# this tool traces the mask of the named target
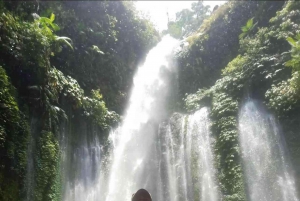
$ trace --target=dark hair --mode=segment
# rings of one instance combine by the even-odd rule
[[[150,193],[146,190],[144,189],[139,189],[134,195],[133,193],[132,200],[132,201],[136,201],[137,198],[141,196],[142,196],[151,200],[152,200]]]

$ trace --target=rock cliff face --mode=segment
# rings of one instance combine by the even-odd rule
[[[145,19],[138,17],[132,4],[127,2],[25,2],[6,1],[0,3],[0,36],[1,40],[0,47],[1,94],[0,101],[1,106],[0,139],[0,200],[61,200],[64,187],[63,179],[61,173],[72,164],[78,164],[76,158],[69,158],[67,164],[61,164],[62,153],[77,152],[78,145],[82,140],[87,144],[91,143],[94,139],[98,139],[104,147],[106,143],[109,129],[119,121],[119,115],[123,112],[132,82],[133,73],[140,62],[144,60],[146,53],[159,41],[159,36],[153,25]],[[73,167],[73,173],[80,171],[80,167]]]
[[[224,48],[222,44],[228,44],[230,40],[236,40],[237,48],[229,48],[213,55],[214,59],[210,60],[213,69],[210,75],[210,68],[206,67],[207,62],[196,65],[196,58],[200,61],[209,58],[200,54],[197,44],[206,44],[207,39],[219,41],[217,34],[205,36],[205,34],[199,35],[191,47],[187,49],[185,54],[180,55],[179,61],[185,61],[179,64],[180,76],[186,76],[193,75],[187,80],[197,83],[195,88],[182,89],[182,94],[189,93],[198,89],[197,93],[191,93],[185,97],[185,109],[191,111],[206,106],[211,106],[212,125],[213,133],[216,137],[216,157],[222,191],[226,200],[240,200],[251,199],[244,194],[245,190],[244,175],[240,160],[241,154],[238,137],[239,137],[237,115],[242,105],[249,97],[262,101],[275,116],[281,126],[282,132],[287,144],[287,151],[290,155],[295,172],[296,185],[299,193],[299,155],[297,150],[300,135],[298,122],[299,106],[299,83],[298,70],[299,62],[296,58],[298,48],[299,20],[299,2],[285,2],[282,8],[281,2],[261,2],[260,6],[268,4],[267,8],[261,10],[257,7],[255,12],[262,12],[263,24],[255,13],[249,14],[255,19],[252,23],[246,19],[244,23],[244,34],[240,37],[236,35],[234,39],[229,36],[228,40],[221,38],[218,46],[208,46],[215,51]],[[230,14],[234,12],[220,15],[222,20],[230,19]],[[229,4],[222,6],[229,10],[236,7]],[[235,6],[248,5],[243,2]],[[212,77],[211,82],[202,83]],[[247,26],[253,30],[247,33]],[[267,14],[273,8],[273,13]],[[194,72],[185,74],[188,70]],[[194,76],[199,71],[200,76]],[[178,85],[188,87],[189,83],[185,85]],[[214,28],[219,30],[219,25]],[[203,54],[207,53],[204,48]]]

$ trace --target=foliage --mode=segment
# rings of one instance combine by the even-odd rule
[[[281,65],[291,67],[293,71],[291,76],[292,77],[286,80],[283,79],[281,82],[275,83],[272,86],[266,93],[266,97],[268,101],[268,106],[274,110],[279,116],[284,116],[296,109],[299,101],[299,85],[300,87],[299,78],[299,38],[299,31],[297,27],[299,26],[300,22],[299,18],[300,14],[300,3],[291,1],[274,17],[269,21],[274,25],[271,30],[270,35],[277,38],[279,40],[286,41],[291,45],[292,49],[290,51],[292,57],[288,60],[287,54],[287,49],[283,49],[281,54],[285,57]],[[292,38],[296,35],[296,40]]]
[[[4,158],[0,163],[0,196],[7,200],[18,200],[21,194],[26,162],[26,151],[29,135],[26,119],[17,102],[21,103],[23,111],[27,105],[31,115],[40,119],[39,131],[36,139],[35,174],[35,200],[59,200],[59,156],[58,137],[56,131],[61,117],[67,118],[68,113],[62,109],[61,103],[64,98],[78,119],[82,114],[91,122],[98,125],[103,130],[108,130],[109,126],[118,120],[118,115],[107,108],[121,112],[131,83],[132,75],[139,61],[158,40],[158,36],[151,23],[136,16],[131,2],[39,2],[41,7],[39,11],[42,17],[37,16],[33,22],[29,13],[36,9],[36,2],[1,2],[0,29],[1,27],[0,62],[6,72],[0,67],[0,109],[4,111],[0,113],[0,153]],[[297,112],[299,112],[299,45],[300,3],[296,1],[288,1],[282,10],[275,13],[282,6],[284,2],[229,2],[219,8],[207,19],[203,21],[201,12],[206,9],[200,7],[199,18],[196,25],[187,24],[184,20],[193,18],[190,11],[184,11],[178,15],[175,22],[170,22],[179,38],[183,31],[191,32],[198,28],[198,32],[188,38],[189,45],[178,54],[179,98],[189,93],[185,99],[185,110],[192,111],[211,104],[212,109],[213,133],[216,139],[215,151],[221,189],[225,200],[245,200],[242,170],[239,160],[240,154],[238,145],[237,118],[238,108],[246,95],[263,100],[280,117],[293,117],[283,128],[293,125],[293,132],[287,142],[293,145],[292,159],[299,157],[297,140]],[[258,33],[248,34],[254,29],[253,20],[249,21],[250,16],[257,19]],[[241,27],[248,21],[243,31],[247,37],[239,37]],[[2,9],[2,4],[15,6],[8,6],[15,14]],[[58,37],[53,31],[70,37]],[[74,51],[70,51],[69,47],[73,47]],[[8,78],[11,78],[12,86]]]
[[[224,200],[229,201],[239,201],[246,200],[241,165],[239,160],[240,154],[238,141],[237,120],[238,102],[231,97],[225,92],[226,88],[220,88],[215,91],[212,102],[212,111],[213,127],[212,125],[213,132],[217,137],[216,143],[215,152],[217,156],[217,166],[219,174],[219,178],[221,190],[224,196]]]
[[[57,31],[61,29],[60,28],[57,24],[54,23],[55,17],[56,16],[52,13],[50,17],[50,18],[45,17],[41,17],[36,14],[34,14],[35,18],[35,23],[37,23],[40,28],[43,29],[43,32],[48,34],[49,39],[50,38],[54,38],[51,40],[57,41],[63,43],[64,43],[68,46],[73,50],[73,48],[70,42],[71,42],[71,39],[67,37],[63,36],[62,37],[54,35],[53,32],[53,31]],[[52,55],[53,57],[53,54]]]
[[[0,153],[1,157],[0,166],[0,197],[4,200],[18,200],[20,199],[25,176],[27,160],[27,147],[29,139],[29,134],[27,122],[24,116],[19,109],[15,96],[15,90],[11,84],[7,75],[4,69],[0,67],[0,137]]]
[[[285,65],[293,68],[294,71],[300,71],[300,35],[299,33],[296,37],[296,40],[291,37],[288,37],[287,40],[290,44],[292,47],[291,51],[291,55],[292,59],[286,62]]]
[[[73,48],[70,42],[71,42],[71,39],[67,37],[62,37],[56,36],[54,37],[55,41],[56,41],[64,43],[68,46],[73,50]]]
[[[253,23],[253,19],[255,18],[252,18],[248,20],[246,24],[246,25],[241,28],[242,32],[239,36],[240,39],[246,36],[247,35],[248,35],[252,32],[254,28],[257,24],[257,21],[254,25]]]
[[[100,94],[100,89],[96,90],[91,90],[91,96],[89,97],[84,95],[83,89],[81,88],[76,80],[69,76],[65,76],[62,72],[52,67],[49,77],[49,90],[53,92],[53,97],[55,97],[55,101],[58,105],[59,101],[58,98],[60,94],[67,98],[69,102],[70,102],[74,109],[79,108],[83,108],[83,114],[88,117],[91,117],[92,121],[99,125],[103,130],[108,129],[109,125],[118,121],[119,117],[116,113],[107,109],[101,93]],[[62,116],[66,117],[64,111],[61,111]],[[56,106],[55,106],[56,110],[61,110]],[[55,116],[55,119],[58,120],[58,116]]]
[[[299,75],[300,71],[300,35],[298,34],[295,41],[292,37],[288,37],[287,40],[292,47],[291,52],[291,56],[292,58],[285,63],[285,66],[292,67],[293,70],[292,77],[286,81],[284,80],[277,84],[273,84],[271,88],[266,92],[266,97],[268,100],[268,106],[274,110],[279,114],[283,114],[295,109],[299,103],[300,99],[300,79]]]
[[[261,26],[268,22],[270,18],[283,4],[283,2],[255,2],[249,1],[245,2],[233,1],[220,6],[207,20],[205,20],[195,35],[190,37],[191,44],[185,48],[178,55],[178,67],[179,97],[184,97],[186,93],[190,94],[195,92],[200,88],[208,88],[214,85],[216,80],[221,77],[221,69],[239,54],[239,42],[240,27],[246,23],[251,16],[258,20],[257,26]],[[245,37],[245,47],[249,49],[253,46],[248,44],[246,40],[250,37]],[[264,9],[269,9],[269,12],[258,12]],[[242,58],[244,55],[240,54]],[[229,66],[224,72],[228,70]]]
[[[183,38],[195,31],[200,27],[202,23],[209,15],[209,6],[204,6],[202,1],[197,1],[199,2],[193,3],[192,2],[191,9],[183,9],[183,10],[176,13],[176,17],[175,21],[169,21],[168,24],[168,30],[164,31],[164,34],[170,34],[172,37],[177,38]]]
[[[18,54],[17,58],[22,58],[20,62],[26,62],[28,60],[33,63],[24,66],[25,70],[20,68],[21,76],[29,76],[34,77],[29,82],[25,80],[25,82],[17,83],[15,85],[21,89],[27,86],[27,96],[30,96],[30,103],[43,110],[49,112],[50,116],[57,121],[60,115],[66,118],[66,115],[62,109],[58,107],[60,95],[61,94],[65,95],[75,108],[82,107],[82,100],[84,96],[84,92],[79,85],[76,80],[69,76],[66,76],[60,71],[50,65],[50,55],[58,48],[54,47],[51,51],[51,44],[57,45],[55,43],[61,40],[68,40],[68,37],[59,37],[51,33],[59,27],[53,23],[55,18],[54,14],[51,14],[50,18],[42,17],[37,17],[33,23],[24,22],[13,16],[7,12],[3,17],[6,21],[3,21],[4,26],[4,30],[7,34],[3,39],[4,43],[3,44],[4,48],[8,48],[9,45],[20,47],[16,50],[25,50],[18,52],[11,52],[8,57],[9,58],[16,56]],[[39,57],[32,58],[33,52],[39,52],[44,50],[44,54]],[[25,44],[22,40],[15,41],[14,38],[25,38],[29,41]],[[94,45],[93,48],[97,53],[101,52],[98,47]],[[8,65],[11,61],[4,60],[2,62]],[[8,52],[4,50],[4,55]],[[16,73],[15,71],[20,69],[16,69],[12,73]],[[20,75],[18,71],[16,75]],[[32,48],[30,51],[28,47]],[[18,43],[13,45],[12,43]],[[28,75],[23,75],[25,73]]]
[[[16,179],[14,179],[8,178],[5,172],[0,172],[0,180],[1,184],[0,191],[0,196],[3,201],[16,201],[20,200],[20,185]]]
[[[70,37],[73,41],[74,52],[70,51],[62,51],[52,58],[52,64],[58,69],[77,80],[80,85],[86,91],[90,91],[93,89],[100,89],[104,96],[103,98],[106,103],[108,108],[122,114],[125,104],[127,95],[132,84],[132,76],[139,63],[143,61],[149,49],[153,47],[159,40],[159,36],[153,25],[147,20],[138,16],[136,11],[132,2],[93,2],[40,2],[40,15],[48,15],[52,12],[57,14],[57,22],[61,28],[59,31],[60,35],[65,35]]]
[[[1,61],[12,77],[16,87],[22,89],[21,91],[22,95],[32,96],[33,90],[38,96],[34,98],[30,97],[30,101],[34,104],[38,103],[37,106],[45,107],[46,111],[50,111],[53,115],[62,110],[57,110],[53,105],[53,99],[57,99],[53,94],[53,90],[50,89],[48,84],[49,75],[51,75],[50,56],[59,46],[59,42],[58,38],[62,38],[66,41],[65,37],[59,37],[52,33],[52,31],[48,26],[54,27],[56,30],[58,26],[53,24],[54,15],[52,14],[50,19],[44,17],[36,19],[33,23],[22,21],[16,17],[13,16],[8,12],[2,14],[2,23],[4,34],[2,37],[2,52],[5,56]],[[23,76],[28,79],[15,79],[19,76]],[[39,55],[35,53],[39,51]],[[19,65],[20,62],[23,65]]]
[[[222,68],[222,74],[223,76],[232,74],[237,71],[240,71],[240,67],[241,69],[246,62],[247,62],[247,58],[245,57],[241,57],[243,56],[239,55],[230,62],[228,64],[223,70]]]
[[[277,84],[273,84],[271,88],[267,90],[265,95],[268,100],[268,107],[273,109],[274,110],[279,114],[283,114],[288,112],[289,111],[295,110],[300,100],[299,93],[299,89],[294,87],[298,86],[294,84],[293,83],[297,80],[299,80],[299,72],[295,72],[294,74],[293,72],[292,78],[287,80],[288,81],[283,81]]]
[[[188,111],[193,111],[201,108],[201,107],[209,105],[211,101],[210,99],[211,97],[211,90],[203,89],[199,89],[195,94],[191,94],[187,95],[186,99],[184,99],[186,106],[185,104],[185,109]]]
[[[51,51],[55,56],[51,58],[51,63],[65,74],[69,75],[76,79],[80,85],[85,91],[89,91],[100,88],[104,95],[104,99],[109,109],[122,113],[126,103],[127,94],[132,83],[132,76],[139,63],[143,61],[149,49],[153,47],[159,40],[159,35],[150,21],[137,15],[133,2],[111,2],[107,1],[103,2],[67,2],[63,1],[49,2],[28,2],[4,1],[6,7],[23,18],[28,20],[33,17],[27,14],[37,12],[42,17],[50,17],[52,12],[56,14],[55,22],[59,25],[60,29],[58,35],[67,36],[72,39],[74,51],[69,51],[65,48],[67,45],[62,43],[57,47],[58,53]],[[97,52],[93,47],[98,47],[101,52]]]
[[[200,33],[206,32],[207,31],[211,28],[213,27],[216,22],[217,21],[221,19],[230,11],[231,7],[234,4],[226,3],[223,5],[222,5],[219,7],[213,12],[211,14],[208,18],[204,20],[201,26],[197,27],[198,28],[197,32]]]
[[[264,100],[269,107],[283,120],[283,126],[286,130],[288,125],[293,125],[293,132],[290,134],[286,134],[290,147],[294,163],[299,164],[296,160],[300,157],[294,150],[299,144],[290,139],[297,139],[295,130],[299,127],[295,124],[299,107],[299,95],[298,86],[299,73],[292,64],[297,64],[296,61],[290,62],[296,58],[297,51],[295,50],[296,40],[287,39],[293,44],[291,52],[291,58],[288,52],[290,48],[286,39],[289,37],[295,37],[299,31],[298,27],[300,23],[300,6],[299,2],[293,1],[288,1],[283,9],[277,12],[276,16],[271,19],[269,26],[263,28],[259,28],[256,34],[240,38],[239,42],[240,46],[239,55],[230,62],[227,65],[222,71],[222,78],[218,79],[214,85],[208,89],[209,93],[202,92],[188,95],[186,102],[187,106],[192,106],[201,107],[201,101],[205,98],[212,98],[212,107],[213,133],[216,137],[216,144],[217,164],[219,172],[221,188],[226,200],[245,200],[242,170],[238,159],[240,155],[238,144],[237,126],[237,122],[236,118],[239,105],[243,102],[244,98],[249,96],[257,99]],[[294,71],[291,75],[291,69],[285,67],[286,64],[291,65]]]
[[[182,37],[182,27],[181,27],[175,22],[172,21],[168,22],[168,30],[163,32],[163,34],[169,34],[173,37],[178,39]]]
[[[40,201],[59,201],[59,193],[60,193],[56,187],[57,183],[57,178],[60,173],[59,168],[59,145],[57,140],[53,133],[46,131],[42,131],[37,143],[37,147],[36,156],[35,160],[37,165],[35,167],[36,181],[36,185],[34,193],[35,200]]]
[[[70,42],[70,39],[66,37],[60,37],[52,33],[57,29],[58,25],[54,25],[55,16],[51,14],[50,18],[36,16],[37,18],[33,21],[25,21],[14,15],[5,9],[0,15],[1,37],[0,52],[4,56],[0,58],[0,62],[6,70],[13,84],[16,88],[17,97],[22,105],[22,109],[26,111],[26,115],[39,119],[36,128],[38,133],[33,136],[33,147],[36,147],[37,153],[34,158],[34,182],[27,188],[32,188],[34,192],[33,200],[59,200],[60,194],[60,184],[58,164],[59,152],[57,131],[61,118],[69,118],[67,113],[60,107],[63,98],[71,105],[73,110],[77,110],[82,114],[90,113],[89,121],[93,121],[103,130],[107,130],[111,124],[118,120],[118,114],[108,111],[100,95],[96,90],[92,91],[91,97],[87,97],[77,81],[70,76],[65,75],[51,64],[50,58],[63,50],[63,45],[72,46],[64,41]],[[0,125],[0,153],[6,156],[1,160],[0,179],[11,185],[0,185],[0,196],[8,200],[20,200],[21,193],[24,192],[24,180],[27,156],[27,147],[29,136],[28,127],[24,115],[20,112],[14,96],[15,91],[8,81],[5,71],[1,67],[1,83],[4,83],[1,87],[3,97],[0,97],[3,112],[1,115],[4,123]],[[101,50],[93,48],[89,50],[98,54]],[[10,195],[11,191],[15,192]]]
[[[100,126],[103,130],[108,129],[110,124],[118,122],[119,118],[119,117],[116,113],[112,111],[108,111],[105,105],[105,103],[101,94],[100,95],[100,90],[92,90],[91,93],[92,94],[91,98],[87,97],[83,97],[83,102],[84,114],[87,116],[91,116],[93,121]]]
[[[52,13],[50,17],[51,18],[44,17],[40,17],[36,14],[34,14],[35,19],[36,23],[38,23],[41,27],[43,29],[51,35],[53,31],[58,31],[60,29],[58,25],[54,23],[55,17],[56,16]],[[54,30],[51,30],[52,28]],[[50,28],[51,26],[51,29]]]
[[[59,95],[61,94],[67,98],[74,108],[79,108],[82,104],[82,100],[81,100],[84,95],[84,92],[79,85],[77,81],[70,76],[66,76],[59,70],[55,68],[51,68],[49,74],[49,84],[48,82],[49,90],[52,92],[53,96],[51,96],[55,99],[52,101],[58,104],[59,102]]]

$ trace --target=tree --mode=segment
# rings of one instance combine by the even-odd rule
[[[195,32],[201,25],[204,20],[205,19],[209,16],[210,12],[209,10],[210,6],[204,6],[203,2],[201,1],[196,2],[198,3],[192,3],[191,8],[192,9],[184,9],[179,12],[176,13],[176,17],[175,21],[169,21],[168,24],[168,30],[163,32],[163,33],[167,34],[167,33],[174,37],[175,38],[182,38],[187,36],[193,32]]]

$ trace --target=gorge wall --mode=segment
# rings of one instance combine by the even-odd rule
[[[139,64],[143,63],[147,53],[161,39],[149,21],[136,15],[133,6],[128,2],[26,2],[0,1],[1,52],[0,65],[0,196],[1,200],[82,200],[86,194],[101,197],[103,192],[94,189],[104,189],[108,186],[98,186],[99,170],[109,168],[109,154],[112,145],[108,137],[111,128],[115,128],[122,120],[133,82],[133,75]],[[166,71],[161,74],[168,76],[168,82],[173,88],[171,95],[166,97],[168,101],[166,115],[178,112],[167,121],[164,117],[160,122],[152,122],[156,129],[157,141],[165,140],[165,145],[160,148],[169,153],[162,168],[171,175],[179,172],[182,182],[176,183],[164,178],[163,182],[168,187],[165,193],[158,193],[157,198],[169,198],[178,194],[178,199],[199,200],[215,200],[238,201],[251,200],[242,160],[242,152],[240,147],[239,112],[246,101],[251,98],[264,104],[266,113],[273,115],[286,145],[286,152],[293,168],[296,191],[300,195],[300,118],[299,49],[300,3],[296,1],[230,1],[217,9],[204,21],[197,31],[181,42],[182,50],[176,53],[176,74]],[[194,127],[201,128],[206,126],[198,122],[197,117],[208,123],[207,128],[198,132],[189,133]],[[204,156],[198,149],[188,149],[195,145],[211,149],[209,154]],[[200,173],[215,166],[211,177],[204,178]],[[201,189],[216,186],[211,195],[206,195]],[[177,141],[178,147],[187,146],[186,150],[181,152],[170,145]],[[204,166],[200,162],[199,156],[203,162],[205,157],[213,158]],[[194,144],[188,144],[188,136],[194,136]],[[208,136],[209,145],[198,136]],[[184,182],[193,184],[182,185]]]
[[[211,117],[213,121],[213,133],[216,137],[216,144],[215,151],[217,155],[217,163],[221,188],[226,200],[245,200],[243,178],[243,173],[240,160],[241,154],[239,146],[237,113],[243,102],[249,97],[262,101],[279,120],[291,159],[293,165],[296,171],[295,175],[299,193],[299,153],[298,149],[299,145],[298,118],[298,109],[299,99],[297,79],[298,75],[296,64],[287,66],[288,61],[295,61],[295,53],[290,54],[289,51],[295,52],[295,44],[289,44],[288,37],[296,38],[299,33],[299,2],[285,2],[284,7],[272,15],[268,15],[270,18],[268,23],[259,26],[260,18],[252,16],[258,22],[254,32],[247,32],[245,37],[239,37],[237,33],[235,40],[239,40],[239,46],[233,59],[229,57],[229,63],[220,69],[219,67],[223,60],[218,58],[218,54],[214,54],[215,59],[210,61],[216,64],[211,66],[217,68],[217,74],[212,75],[220,78],[213,83],[204,84],[200,87],[201,83],[204,79],[190,78],[189,83],[194,82],[196,87],[201,88],[195,93],[189,94],[185,100],[185,109],[192,111],[204,106],[211,106]],[[195,52],[194,48],[205,45],[208,38],[214,40],[213,34],[206,37],[203,34],[196,37],[195,41],[185,54],[179,57],[185,70],[195,72],[184,74],[183,70],[182,73],[186,76],[193,75],[201,71],[202,76],[210,77],[210,70],[205,66],[197,63],[196,57],[188,57]],[[276,2],[275,5],[269,5],[270,9],[280,5],[283,2]],[[212,51],[219,50],[222,46],[222,42]],[[263,5],[272,4],[275,2],[260,2]],[[227,56],[226,52],[231,50],[225,48],[222,54]],[[198,61],[206,60],[200,55]],[[186,94],[191,92],[183,89],[182,89]],[[226,9],[233,9],[230,6]],[[225,19],[226,15],[220,19]]]

